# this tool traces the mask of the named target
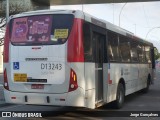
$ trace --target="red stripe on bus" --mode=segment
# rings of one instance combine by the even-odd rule
[[[9,61],[9,37],[10,39],[9,32],[9,24],[8,22],[6,29],[4,42],[4,46],[3,57],[3,62],[6,63]]]
[[[75,18],[74,21],[72,29],[70,35],[68,39],[68,44],[67,57],[67,61],[70,62],[84,62],[84,56],[83,41],[83,20],[81,19]]]
[[[110,73],[108,73],[108,84],[112,84],[112,80],[110,78]]]

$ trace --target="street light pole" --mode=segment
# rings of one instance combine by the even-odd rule
[[[145,39],[147,39],[148,34],[153,30],[159,28],[160,28],[160,27],[154,27],[150,29],[147,33]]]
[[[9,15],[9,0],[6,0],[6,23],[8,21]]]
[[[121,9],[119,15],[119,28],[120,26],[120,20],[121,14],[123,9],[127,3],[125,3]]]

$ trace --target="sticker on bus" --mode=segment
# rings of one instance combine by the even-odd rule
[[[38,40],[40,42],[46,42],[50,40],[50,35],[52,24],[52,19],[51,15],[45,15],[41,16],[33,16],[21,18],[18,18],[14,19],[13,24],[12,36],[11,37],[12,42],[18,43],[25,42],[34,42]]]
[[[14,76],[14,82],[27,82],[27,74],[25,74],[15,73]]]
[[[54,32],[54,37],[58,39],[59,38],[67,38],[68,36],[68,29],[55,29]]]
[[[19,62],[13,62],[13,69],[15,70],[19,70]]]
[[[25,18],[19,18],[14,20],[13,25],[12,37],[10,38],[14,41],[21,42],[21,41],[26,40],[27,30],[28,30],[27,21],[27,17],[23,17]]]

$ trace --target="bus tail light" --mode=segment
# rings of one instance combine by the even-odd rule
[[[9,61],[9,37],[10,39],[9,30],[9,22],[6,28],[5,36],[4,43],[4,48],[3,59],[4,64],[5,63]]]
[[[7,72],[5,68],[4,73],[4,88],[7,90],[9,90],[9,84],[8,83]]]
[[[71,68],[70,75],[70,80],[68,93],[69,92],[76,90],[78,87],[77,80],[77,76],[75,72],[75,70],[74,72]]]

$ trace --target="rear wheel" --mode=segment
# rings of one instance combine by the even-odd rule
[[[149,91],[150,81],[149,76],[147,80],[147,84],[146,88],[142,89],[143,94],[144,93],[147,93]]]
[[[114,102],[115,109],[116,108],[118,109],[122,107],[124,102],[125,92],[123,85],[124,84],[119,83],[117,90],[116,99]]]

